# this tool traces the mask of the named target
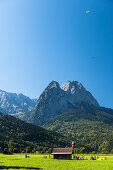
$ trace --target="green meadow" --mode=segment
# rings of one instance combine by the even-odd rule
[[[51,157],[49,160],[49,155],[31,154],[29,154],[29,158],[25,158],[25,154],[21,154],[7,155],[0,154],[0,169],[11,169],[9,170],[18,169],[22,170],[27,169],[35,169],[54,170],[78,170],[76,169],[83,170],[112,170],[113,168],[113,155],[104,155],[99,155],[100,160],[90,160],[89,161],[90,157],[94,155],[84,154],[84,156],[84,157],[88,159],[88,160],[54,160],[52,156]],[[102,159],[106,157],[104,156],[106,156],[107,160],[101,160]],[[82,154],[78,156],[83,156]],[[47,158],[44,157],[48,156],[47,157]]]

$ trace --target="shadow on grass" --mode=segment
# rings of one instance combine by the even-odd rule
[[[43,168],[30,167],[24,167],[12,166],[0,166],[0,170],[3,169],[8,169],[6,170],[10,169],[8,170],[13,169],[22,169],[35,170],[33,169],[37,170],[41,170]]]

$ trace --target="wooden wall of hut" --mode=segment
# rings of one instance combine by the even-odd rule
[[[69,160],[72,159],[72,155],[70,154],[55,154],[54,157],[54,159],[65,159]]]

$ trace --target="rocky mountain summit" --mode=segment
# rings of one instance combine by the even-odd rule
[[[80,82],[74,81],[70,82],[72,81],[66,81],[68,82],[64,84],[64,85],[60,88],[66,92],[67,93],[65,93],[67,97],[69,100],[70,101],[75,105],[73,106],[78,106],[78,104],[85,103],[96,106],[97,107],[99,107],[99,105],[95,98],[94,98],[90,92],[86,90]]]
[[[93,105],[93,106],[98,108],[99,106],[98,102],[96,100],[92,95],[92,94],[85,89],[82,84],[76,81],[67,81],[61,88],[58,82],[54,81],[52,81],[44,91],[39,98],[35,106],[26,118],[26,121],[37,125],[42,125],[48,122],[49,122],[49,120],[57,114],[60,114],[72,108],[77,108],[77,107],[83,110],[85,109],[84,106],[85,105]]]
[[[3,113],[12,115],[17,117],[21,119],[24,119],[26,115],[27,114],[32,110],[35,105],[37,100],[35,99],[31,99],[28,97],[20,93],[18,94],[14,93],[10,93],[5,91],[0,90],[0,111]]]

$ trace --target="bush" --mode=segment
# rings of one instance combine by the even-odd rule
[[[83,154],[87,151],[86,150],[83,146],[83,148],[80,148],[80,152],[79,153]]]
[[[4,148],[3,154],[9,154],[8,149],[6,148]]]
[[[53,153],[52,152],[52,148],[49,148],[48,151],[49,154]]]
[[[93,150],[92,154],[96,154],[95,150],[94,152]]]
[[[26,149],[26,153],[31,153],[32,151],[32,150],[31,146],[27,146]]]
[[[16,148],[14,148],[13,151],[13,153],[18,153],[18,149]]]
[[[113,148],[110,153],[113,154]]]

